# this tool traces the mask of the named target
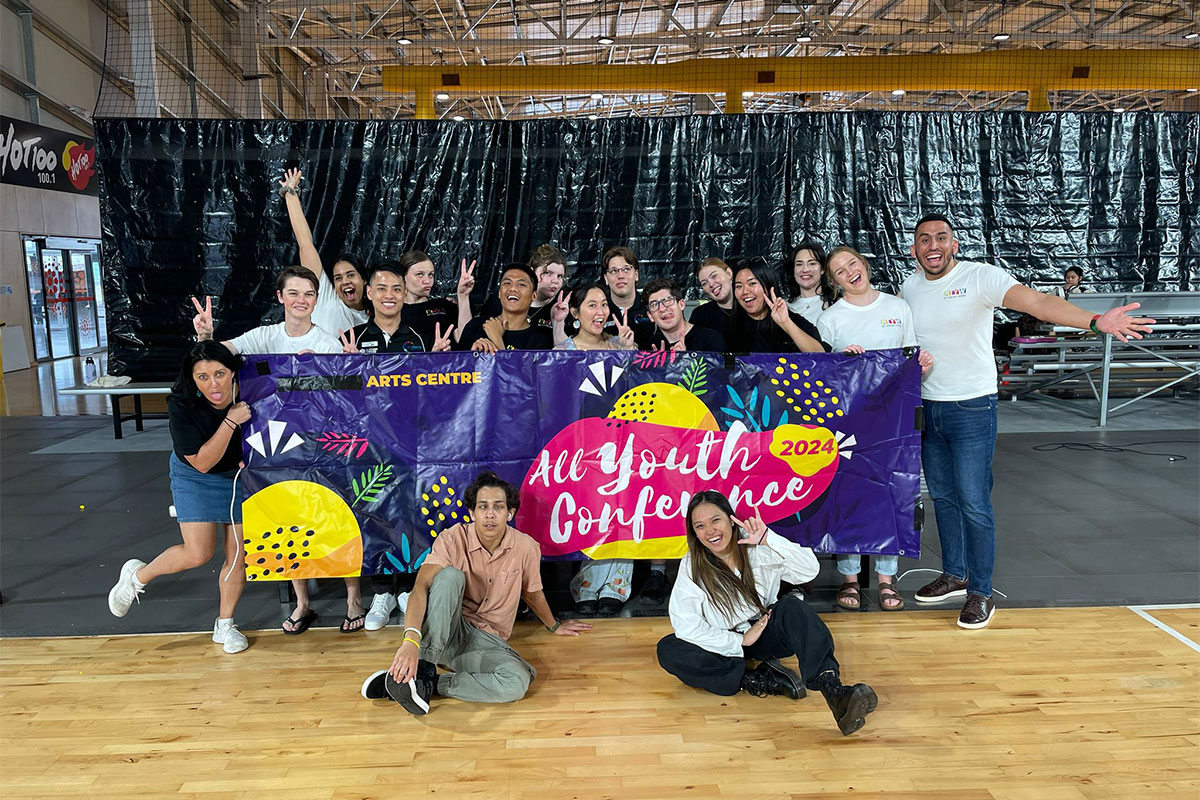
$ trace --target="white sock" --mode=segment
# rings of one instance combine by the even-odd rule
[[[218,627],[227,627],[233,624],[233,618],[227,618],[223,619],[218,617],[216,621]]]

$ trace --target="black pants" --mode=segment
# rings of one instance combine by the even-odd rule
[[[807,603],[794,595],[787,595],[774,606],[765,630],[754,644],[745,648],[743,657],[723,656],[682,640],[671,634],[659,641],[657,650],[660,666],[689,686],[720,695],[732,695],[738,693],[748,658],[760,661],[797,655],[802,677],[808,688],[816,688],[813,681],[820,672],[838,669],[832,636],[826,625]]]

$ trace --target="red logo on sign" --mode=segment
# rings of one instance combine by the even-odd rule
[[[68,178],[73,186],[79,190],[85,189],[95,171],[95,147],[88,148],[83,144],[69,141],[64,151],[63,164],[67,171]]]

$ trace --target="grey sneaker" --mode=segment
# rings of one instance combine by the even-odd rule
[[[247,649],[249,645],[246,637],[232,620],[224,621],[218,619],[215,623],[212,637],[212,641],[223,645],[224,653],[231,654],[241,652]]]
[[[126,615],[132,604],[145,589],[145,585],[138,582],[134,576],[141,567],[146,566],[145,562],[138,559],[129,559],[122,567],[119,579],[110,591],[108,597],[110,612],[117,617],[122,617]]]

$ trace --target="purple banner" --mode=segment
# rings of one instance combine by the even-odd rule
[[[344,355],[250,356],[239,377],[241,395],[254,411],[245,427],[244,520],[248,578],[256,580],[406,572],[418,569],[439,531],[468,518],[461,493],[480,469],[492,469],[521,488],[521,508],[513,524],[539,541],[547,558],[676,558],[685,552],[683,513],[692,494],[705,488],[723,491],[742,514],[756,506],[775,531],[821,552],[920,555],[914,508],[919,497],[920,433],[916,426],[920,373],[915,358],[894,350],[847,356],[836,354],[754,355],[736,358],[701,352],[503,352],[493,356],[457,353],[380,356]]]

